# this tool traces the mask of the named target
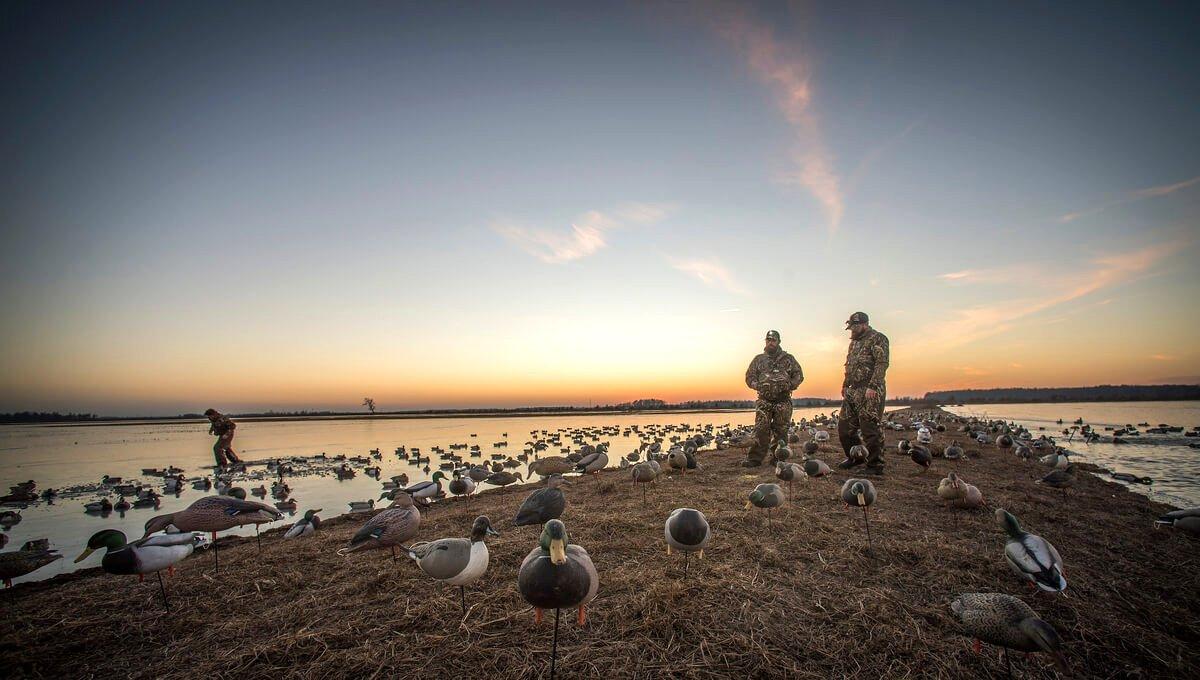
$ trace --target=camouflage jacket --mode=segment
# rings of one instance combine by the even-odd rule
[[[777,354],[773,357],[764,352],[753,358],[746,372],[745,381],[747,386],[757,391],[760,398],[774,402],[784,401],[790,398],[790,393],[802,383],[804,378],[801,367],[795,358],[789,353],[780,349]]]
[[[883,393],[886,388],[885,376],[889,363],[889,340],[885,335],[873,329],[868,329],[862,337],[856,340],[851,340],[845,364],[845,377],[842,389],[867,388]]]
[[[214,434],[218,436],[222,436],[233,433],[236,425],[227,415],[220,415],[215,422],[212,422],[210,426],[210,434]]]

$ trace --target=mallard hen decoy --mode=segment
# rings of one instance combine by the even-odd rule
[[[205,532],[212,534],[215,570],[219,570],[219,560],[215,534],[219,531],[249,524],[259,525],[282,519],[282,513],[276,509],[258,502],[218,495],[201,498],[194,502],[182,511],[156,516],[147,521],[143,538],[159,531],[166,531],[174,533]]]
[[[566,497],[559,487],[568,484],[561,475],[554,475],[548,478],[546,486],[529,494],[520,507],[514,520],[516,526],[543,524],[552,519],[558,519],[566,508]]]
[[[11,580],[30,573],[63,557],[55,550],[48,547],[47,539],[26,542],[21,549],[7,552],[0,553],[0,578],[6,587],[12,587]]]
[[[1066,660],[1061,651],[1062,642],[1054,628],[1043,620],[1024,602],[1010,595],[998,593],[964,593],[951,602],[951,608],[967,634],[975,639],[975,646],[978,651],[980,641],[1023,652],[1046,652],[1052,656],[1056,665],[1063,671],[1067,670]],[[1007,650],[1004,657],[1009,664]]]

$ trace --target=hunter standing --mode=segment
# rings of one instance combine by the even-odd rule
[[[848,469],[866,463],[865,472],[882,475],[884,469],[883,450],[883,438],[880,424],[883,416],[886,387],[885,377],[889,362],[889,340],[885,335],[870,327],[868,315],[863,312],[854,312],[846,322],[846,328],[852,333],[845,366],[845,377],[842,389],[843,402],[838,423],[839,439],[847,457],[838,467]],[[866,460],[858,459],[850,455],[853,445],[864,443],[868,454]]]
[[[746,385],[757,392],[754,433],[755,442],[747,452],[747,459],[740,464],[745,467],[755,467],[761,465],[766,454],[771,448],[773,434],[776,442],[786,442],[792,415],[791,393],[803,382],[803,372],[797,360],[789,353],[781,349],[779,331],[771,330],[766,334],[764,352],[753,359],[746,372],[745,379]]]
[[[240,463],[241,461],[231,447],[236,425],[229,417],[220,413],[214,409],[210,408],[204,412],[211,424],[209,433],[218,437],[213,449],[217,467],[225,468],[229,463]]]

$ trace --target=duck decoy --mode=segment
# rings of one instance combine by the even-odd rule
[[[677,508],[671,512],[666,521],[664,527],[665,540],[667,544],[667,554],[670,555],[672,547],[681,552],[685,555],[685,565],[684,574],[688,572],[688,555],[693,552],[698,552],[698,558],[703,559],[703,552],[711,538],[711,531],[708,521],[702,512],[689,508]]]
[[[514,483],[518,481],[524,481],[520,472],[501,471],[489,475],[484,481],[490,484],[503,487]]]
[[[975,509],[981,507],[986,507],[981,491],[974,485],[963,482],[961,485],[961,493],[958,497],[950,499],[948,504],[952,507],[958,509]]]
[[[630,469],[631,482],[636,486],[641,484],[643,492],[643,503],[646,503],[646,486],[657,478],[658,473],[655,468],[656,463],[650,461],[634,464]]]
[[[305,513],[284,535],[284,539],[290,539],[302,537],[307,537],[313,535],[320,525],[320,520],[316,513],[322,512],[322,509],[308,509]]]
[[[284,500],[275,502],[275,507],[282,512],[294,513],[298,506],[297,499],[291,498]]]
[[[815,458],[806,458],[803,463],[803,467],[805,472],[808,477],[825,477],[832,473],[830,466],[823,461]]]
[[[442,497],[441,480],[446,479],[445,473],[439,470],[433,473],[431,479],[414,484],[402,490],[406,494],[410,496],[415,500],[420,500],[427,505],[431,502],[431,498]]]
[[[746,506],[746,510],[753,506],[767,510],[768,526],[771,529],[771,509],[781,507],[786,501],[786,495],[778,484],[770,483],[761,483],[750,493]]]
[[[11,580],[30,573],[63,557],[53,549],[49,548],[49,542],[46,538],[26,542],[20,550],[9,551],[0,553],[0,578],[6,587],[12,587]]]
[[[555,609],[555,630],[551,653],[551,677],[553,677],[556,663],[560,609],[578,606],[578,626],[586,625],[586,605],[596,596],[599,583],[597,571],[587,551],[581,546],[570,543],[565,525],[561,520],[555,519],[545,523],[538,545],[525,558],[519,570],[518,587],[524,599],[535,608],[535,623],[540,623],[544,609]]]
[[[282,518],[282,513],[276,509],[262,503],[218,495],[205,497],[197,500],[183,510],[154,517],[147,521],[143,538],[159,531],[174,529],[173,533],[207,532],[212,534],[214,561],[214,572],[219,571],[218,547],[216,541],[216,532],[249,524],[258,525],[271,522]]]
[[[173,569],[174,565],[191,554],[201,539],[196,533],[188,532],[150,536],[128,544],[125,534],[117,530],[107,529],[96,533],[90,538],[85,549],[74,561],[78,563],[86,559],[93,552],[101,548],[107,549],[102,560],[102,568],[107,573],[117,575],[138,575],[140,581],[146,574],[153,573],[157,575],[165,609],[169,611],[169,605],[161,574],[163,569]]]
[[[113,511],[113,506],[107,497],[106,497],[96,501],[90,502],[85,504],[85,513],[107,513]]]
[[[606,467],[609,463],[607,452],[602,448],[584,456],[575,464],[575,471],[585,474],[589,473],[593,474]]]
[[[515,526],[542,525],[552,519],[559,519],[566,507],[566,497],[559,487],[563,485],[570,485],[561,475],[553,475],[547,479],[546,487],[537,490],[528,495],[517,512],[514,522]]]
[[[844,484],[841,491],[842,499],[848,506],[862,507],[868,540],[868,549],[873,552],[873,547],[870,534],[867,508],[873,504],[876,498],[876,491],[871,481],[866,479],[848,478]]]
[[[964,451],[957,441],[954,441],[950,446],[945,448],[942,456],[948,460],[961,460],[964,456]]]
[[[563,474],[569,472],[574,471],[575,465],[562,456],[551,456],[536,460],[528,465],[528,470],[531,475],[536,474],[542,477],[548,477],[554,474]]]
[[[468,476],[464,476],[460,472],[456,470],[453,475],[453,479],[449,482],[448,487],[449,492],[456,496],[461,496],[465,495],[469,497],[474,491],[476,487],[475,481]]]
[[[1169,512],[1161,516],[1155,523],[1156,528],[1160,526],[1170,526],[1176,529],[1179,529],[1191,534],[1200,536],[1200,507],[1196,507]]]
[[[1068,464],[1065,468],[1053,470],[1038,481],[1038,483],[1062,490],[1065,495],[1068,488],[1074,485],[1076,478],[1076,468],[1074,464]]]
[[[1061,671],[1066,672],[1067,666],[1065,658],[1061,651],[1062,645],[1060,637],[1052,626],[1039,618],[1035,612],[1024,602],[1010,595],[998,593],[963,593],[951,602],[951,609],[962,625],[965,632],[975,639],[975,650],[979,650],[981,641],[1005,648],[1006,667],[1011,678],[1011,663],[1008,657],[1008,649],[1029,653],[1044,652],[1050,654]]]
[[[1061,557],[1053,545],[1041,537],[1023,531],[1016,517],[1001,508],[997,508],[995,512],[996,521],[1008,535],[1005,547],[1005,559],[1012,571],[1039,589],[1046,592],[1062,592],[1067,586]]]
[[[411,496],[402,491],[391,494],[394,498],[390,507],[377,514],[366,522],[350,540],[348,546],[337,551],[340,556],[364,550],[386,548],[391,548],[393,561],[397,560],[395,548],[408,541],[416,535],[420,525],[421,518]]]
[[[818,443],[815,440],[811,439],[806,441],[803,447],[803,451],[806,456],[810,456],[814,454],[818,451],[819,447]]]
[[[685,473],[687,469],[687,457],[682,449],[673,448],[667,452],[666,464],[672,470],[677,470]]]
[[[473,583],[485,573],[489,562],[489,552],[485,542],[486,535],[499,536],[486,516],[479,516],[474,520],[470,538],[444,538],[429,542],[418,543],[404,549],[407,555],[414,560],[426,575],[460,589],[460,599],[463,615],[466,615],[465,598],[465,587]]]
[[[794,483],[807,477],[803,467],[800,464],[783,461],[778,461],[776,465],[775,473],[777,478],[788,484],[789,492],[793,490]]]
[[[373,510],[375,502],[374,499],[370,499],[363,501],[351,501],[347,503],[351,511],[358,512]]]
[[[912,461],[921,468],[920,474],[923,474],[930,469],[932,461],[932,456],[928,447],[921,445],[914,445],[909,447],[909,456]]]
[[[950,502],[962,498],[965,494],[965,483],[958,477],[956,473],[952,472],[940,481],[937,490],[937,494],[943,501]]]
[[[124,512],[128,510],[133,506],[129,503],[124,496],[120,496],[117,503],[113,504],[112,508],[119,512]]]

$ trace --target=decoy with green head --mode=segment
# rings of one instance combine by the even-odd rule
[[[90,538],[85,549],[74,561],[78,563],[86,559],[96,550],[107,549],[100,564],[106,573],[117,575],[139,575],[139,581],[143,580],[145,574],[154,573],[158,576],[164,607],[169,610],[169,605],[161,574],[162,569],[173,570],[173,566],[191,554],[201,540],[200,536],[191,532],[166,534],[147,537],[129,544],[124,533],[113,529],[107,529],[96,533]]]
[[[770,483],[761,483],[749,495],[746,506],[746,510],[752,506],[767,510],[768,528],[771,527],[771,510],[786,504],[787,497],[783,490],[778,484]]]

